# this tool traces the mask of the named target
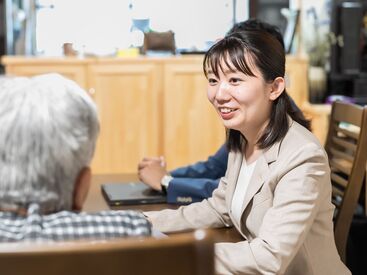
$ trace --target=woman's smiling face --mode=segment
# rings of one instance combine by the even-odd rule
[[[270,95],[272,88],[271,83],[266,83],[261,73],[249,56],[245,53],[246,62],[249,66],[254,76],[248,75],[236,69],[228,58],[226,60],[222,59],[216,75],[211,68],[207,68],[208,88],[207,95],[209,100],[213,105],[221,118],[225,127],[229,129],[237,130],[244,134],[249,129],[260,129],[269,122],[272,101],[270,99]]]

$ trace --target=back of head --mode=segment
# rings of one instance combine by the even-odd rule
[[[12,209],[22,207],[27,208],[30,203],[38,203],[44,212],[52,212],[71,209],[74,184],[79,173],[83,168],[89,166],[93,155],[99,128],[96,106],[86,92],[74,82],[56,74],[48,74],[31,78],[17,77],[0,80],[0,208]]]

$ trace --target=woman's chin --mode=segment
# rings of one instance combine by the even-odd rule
[[[225,121],[224,120],[223,125],[227,130],[235,130],[239,131],[240,127],[236,124],[230,123]]]

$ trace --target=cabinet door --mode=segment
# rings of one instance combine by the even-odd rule
[[[179,60],[164,64],[164,71],[164,131],[164,153],[169,169],[188,164],[201,160],[205,160],[208,156],[214,153],[224,141],[225,135],[225,130],[218,116],[208,100],[206,95],[207,89],[207,82],[202,70],[202,60],[198,59],[195,61],[189,61]]]
[[[82,64],[71,64],[65,65],[58,62],[57,64],[47,63],[40,62],[39,64],[30,64],[26,63],[22,64],[8,65],[6,67],[6,74],[12,75],[23,76],[31,76],[48,73],[58,73],[78,83],[81,87],[85,89],[87,88],[86,77],[86,66]]]
[[[307,59],[290,56],[288,55],[286,59],[286,88],[287,92],[292,98],[299,108],[301,108],[304,102],[308,102],[308,81],[307,76],[308,68],[308,64]]]
[[[103,64],[91,65],[89,68],[89,76],[90,90],[98,107],[101,129],[92,166],[94,173],[137,173],[137,163],[145,156],[155,156],[162,153],[158,143],[160,139],[160,126],[159,122],[161,109],[161,102],[159,102],[161,77],[160,66],[151,62],[127,62],[115,64]]]

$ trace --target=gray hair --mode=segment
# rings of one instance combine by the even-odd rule
[[[12,208],[27,207],[31,203],[38,203],[43,211],[50,212],[72,209],[74,184],[78,175],[83,168],[89,166],[92,159],[99,130],[99,125],[96,107],[93,101],[86,92],[74,82],[56,74],[47,74],[30,78],[20,77],[0,78],[0,208]]]

